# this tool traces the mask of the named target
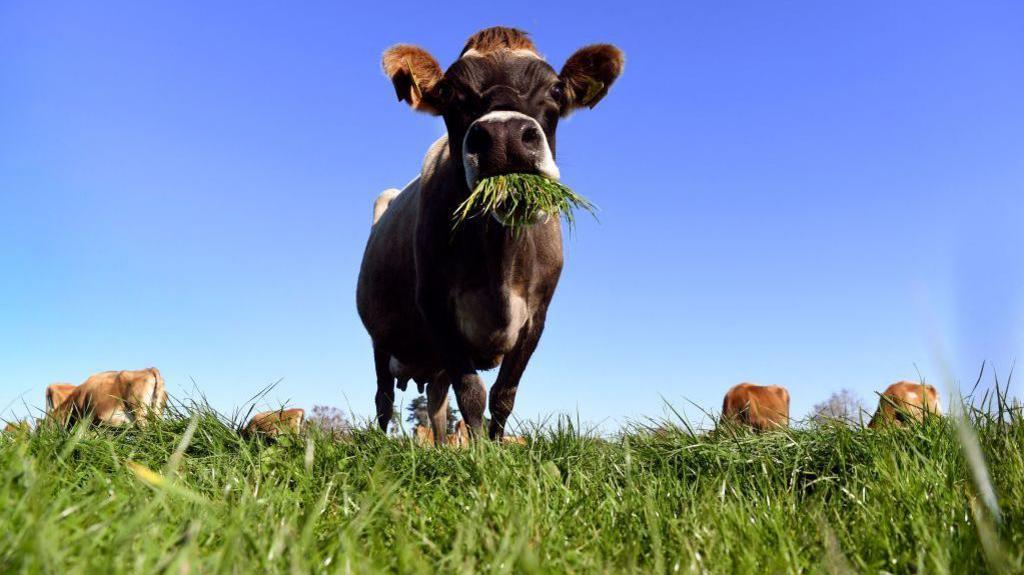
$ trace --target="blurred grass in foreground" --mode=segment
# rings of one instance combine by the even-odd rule
[[[301,572],[720,572],[971,572],[1020,569],[1024,547],[1024,429],[1019,408],[986,399],[969,411],[1001,505],[1002,521],[992,524],[999,558],[980,539],[971,476],[951,420],[935,418],[918,427],[873,431],[830,425],[758,435],[726,432],[700,436],[676,425],[636,426],[611,440],[581,435],[568,419],[530,434],[528,446],[478,443],[465,450],[424,448],[372,431],[356,431],[343,442],[315,432],[274,445],[240,439],[223,417],[202,405],[193,405],[146,429],[66,431],[48,428],[0,437],[0,572],[208,573]]]

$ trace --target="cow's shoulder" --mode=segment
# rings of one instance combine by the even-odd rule
[[[424,157],[420,175],[422,180],[431,181],[434,176],[448,167],[450,163],[450,155],[448,135],[446,134],[438,138],[428,149]]]

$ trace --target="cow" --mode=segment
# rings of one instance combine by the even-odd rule
[[[767,386],[762,386],[749,383],[741,383],[729,389],[724,398],[721,419],[723,423],[740,424],[746,425],[757,431],[765,431],[781,427],[787,427],[789,422],[789,413],[790,397],[788,392],[785,388],[773,385]]]
[[[456,423],[454,429],[454,433],[446,437],[445,441],[447,445],[458,447],[463,447],[468,446],[469,436],[466,424],[464,419],[459,419]]]
[[[443,117],[447,132],[428,149],[421,171],[400,193],[385,192],[374,207],[382,209],[371,229],[360,269],[356,293],[358,313],[371,338],[377,387],[375,399],[378,425],[385,432],[392,416],[396,380],[404,386],[409,379],[427,383],[428,407],[438,444],[444,441],[448,388],[453,386],[459,408],[472,437],[480,433],[487,394],[478,371],[501,367],[490,393],[489,437],[499,440],[512,409],[520,380],[543,331],[546,315],[563,266],[562,235],[558,217],[539,217],[518,234],[502,225],[497,217],[471,217],[452,230],[452,215],[482,178],[509,173],[529,173],[559,179],[555,148],[557,122],[579,108],[594,108],[624,69],[624,55],[612,44],[591,45],[575,52],[558,73],[540,56],[525,31],[495,26],[471,35],[457,60],[445,71],[423,48],[397,44],[384,52],[382,65],[400,101],[406,101],[414,110]]]
[[[430,426],[418,424],[413,427],[413,436],[415,443],[423,447],[434,443],[435,441],[434,434]]]
[[[877,428],[888,425],[900,426],[909,422],[922,422],[928,414],[941,415],[941,406],[936,389],[931,385],[906,381],[900,381],[889,386],[881,395],[879,401],[879,406],[868,425],[869,428]]]
[[[506,444],[527,445],[527,442],[525,438],[521,436],[504,436],[501,441]]]
[[[16,435],[24,435],[31,432],[31,425],[26,421],[16,421],[14,422],[6,422],[3,431],[5,434]]]
[[[253,415],[243,430],[243,435],[249,437],[262,436],[269,439],[274,439],[283,434],[300,434],[303,427],[305,412],[302,408],[282,409],[257,413]]]
[[[55,408],[54,415],[57,420],[69,426],[81,421],[117,427],[129,423],[145,426],[150,419],[160,417],[167,402],[164,379],[155,367],[141,370],[109,371],[93,375],[71,391],[63,402]]]
[[[47,386],[45,394],[46,409],[45,412],[47,416],[51,416],[64,402],[70,395],[77,386],[65,383],[57,383]]]

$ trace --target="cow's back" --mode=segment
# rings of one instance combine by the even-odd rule
[[[778,427],[788,426],[790,397],[787,390],[779,386],[763,386],[747,383],[742,383],[733,387],[727,392],[723,401],[722,418],[747,425],[762,431]]]
[[[243,435],[251,436],[262,435],[272,439],[284,433],[297,434],[301,433],[304,421],[304,410],[300,408],[292,408],[258,413],[252,416],[249,422],[243,430]]]
[[[141,370],[109,371],[94,374],[73,390],[59,411],[63,420],[72,422],[91,413],[92,422],[115,426],[131,422],[144,423],[150,418],[160,416],[167,400],[164,381],[159,371],[155,367]]]
[[[389,350],[391,354],[414,363],[428,361],[431,357],[429,336],[416,305],[416,279],[415,240],[422,196],[421,183],[446,163],[448,155],[447,137],[442,137],[432,145],[426,156],[421,174],[396,195],[390,191],[383,192],[389,197],[386,208],[372,225],[361,265],[357,286],[357,308],[362,321],[375,343]]]
[[[69,417],[71,424],[91,413],[94,422],[102,422],[108,416],[115,413],[121,407],[120,392],[117,385],[117,371],[106,371],[91,375],[81,384],[75,388],[58,411]]]
[[[931,385],[907,381],[900,381],[889,386],[879,398],[879,405],[872,419],[869,423],[869,427],[874,428],[888,424],[900,425],[909,421],[920,422],[929,414],[941,415],[941,407],[936,389]]]

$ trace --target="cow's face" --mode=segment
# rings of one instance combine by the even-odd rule
[[[596,106],[621,72],[624,61],[621,51],[610,45],[595,45],[578,50],[558,73],[539,56],[524,33],[506,28],[490,28],[470,37],[459,59],[443,73],[433,57],[420,48],[405,45],[395,46],[384,53],[384,71],[392,80],[399,99],[406,101],[416,110],[443,116],[448,132],[450,151],[464,173],[468,189],[472,189],[480,179],[507,173],[534,173],[557,179],[560,175],[555,159],[555,137],[558,120],[578,108]]]

